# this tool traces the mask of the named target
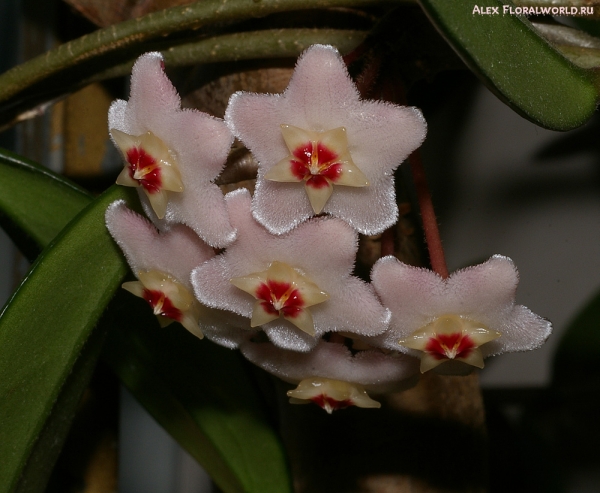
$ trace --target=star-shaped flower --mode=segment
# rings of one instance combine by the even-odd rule
[[[161,54],[155,52],[142,55],[133,66],[130,101],[116,100],[109,109],[109,129],[112,139],[124,158],[125,168],[117,180],[119,184],[139,187],[141,199],[147,214],[160,229],[167,229],[176,222],[186,224],[211,246],[224,247],[235,238],[235,232],[229,222],[223,196],[218,186],[212,182],[222,170],[234,138],[223,121],[196,110],[181,109],[179,95],[163,71]]]
[[[375,264],[372,273],[372,283],[384,305],[392,311],[390,330],[376,339],[376,343],[388,348],[406,351],[421,358],[421,372],[434,368],[445,373],[465,373],[471,367],[483,367],[483,358],[505,352],[532,350],[540,346],[551,333],[551,324],[522,305],[515,304],[515,293],[518,282],[518,273],[511,259],[496,254],[484,263],[457,271],[446,280],[431,270],[406,265],[393,257],[384,257]]]
[[[161,326],[164,327],[175,321],[179,322],[188,330],[199,338],[204,338],[198,323],[200,316],[200,308],[191,291],[173,277],[163,271],[151,270],[151,271],[137,271],[138,281],[127,282],[122,285],[124,289],[145,300],[151,307]]]
[[[287,232],[304,220],[321,211],[343,219],[363,234],[378,234],[393,224],[398,218],[392,171],[424,140],[427,126],[419,110],[412,107],[402,107],[379,101],[362,101],[338,51],[330,46],[314,45],[300,57],[289,85],[282,95],[269,95],[239,92],[231,97],[225,118],[233,133],[252,151],[260,165],[253,205],[255,218],[271,232],[277,234]]]
[[[299,271],[282,262],[273,261],[265,271],[231,279],[233,285],[254,296],[257,300],[254,306],[251,322],[252,327],[261,326],[281,316],[309,335],[315,336],[313,319],[308,308],[327,300],[330,296],[323,291],[314,283]]]
[[[229,313],[225,314],[217,310],[202,306],[194,297],[190,277],[192,269],[215,256],[214,250],[203,242],[192,230],[183,225],[174,225],[168,232],[159,233],[149,221],[127,208],[123,201],[117,201],[110,205],[106,213],[107,228],[125,254],[128,263],[139,280],[124,283],[123,288],[146,300],[159,320],[162,327],[174,321],[178,321],[188,330],[199,338],[205,333],[216,342],[229,347],[237,347],[238,344],[252,335],[239,330],[241,318]]]
[[[275,345],[297,351],[308,351],[317,344],[321,336],[327,332],[348,331],[367,336],[381,334],[386,328],[388,313],[380,304],[369,285],[351,275],[357,248],[357,234],[343,222],[332,218],[316,218],[281,236],[272,235],[252,218],[250,196],[246,190],[238,190],[227,195],[226,199],[232,224],[238,232],[238,238],[225,252],[194,270],[192,280],[197,298],[208,306],[231,311],[262,324],[262,328]]]
[[[265,179],[277,182],[303,182],[306,193],[315,214],[320,214],[333,192],[333,184],[358,187],[364,187],[369,185],[367,178],[353,162],[349,152],[345,128],[341,127],[323,132],[314,132],[289,125],[281,125],[282,134],[290,155],[279,162],[265,174]]]
[[[313,377],[302,380],[295,389],[287,392],[287,394],[290,398],[290,403],[297,404],[301,404],[313,402],[325,410],[329,415],[335,410],[343,409],[352,406],[364,408],[380,408],[381,404],[369,397],[365,389],[360,385],[338,380],[334,380],[318,377]]]

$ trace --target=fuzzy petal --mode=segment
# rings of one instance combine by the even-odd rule
[[[198,299],[210,306],[230,311],[250,318],[254,310],[255,297],[231,283],[230,279],[246,278],[267,270],[274,262],[284,263],[297,270],[323,292],[329,294],[329,298],[307,308],[313,318],[315,329],[315,337],[308,335],[283,318],[279,318],[264,325],[264,330],[276,345],[299,351],[306,351],[315,346],[324,332],[348,331],[367,336],[380,334],[385,330],[390,314],[380,304],[370,286],[351,275],[357,248],[356,234],[343,222],[328,218],[317,218],[303,224],[293,231],[283,236],[272,235],[252,219],[250,207],[251,199],[247,191],[239,190],[226,195],[232,225],[238,230],[238,239],[226,252],[198,267],[192,274],[192,281]]]
[[[355,183],[351,186],[336,186],[321,211],[343,219],[362,234],[377,234],[396,222],[398,215],[392,177],[394,169],[423,141],[426,131],[426,124],[419,110],[376,101],[362,101],[339,53],[332,46],[314,45],[300,57],[288,88],[280,95],[261,95],[239,92],[232,96],[226,114],[226,120],[233,133],[253,152],[260,165],[253,205],[255,218],[271,232],[277,234],[285,233],[312,215],[320,206],[313,209],[304,189],[299,184],[271,182],[265,178],[272,168],[288,156],[291,152],[280,130],[282,124],[305,130],[308,136],[311,132],[325,132],[344,127],[351,160],[370,185],[357,188]]]
[[[215,256],[213,249],[200,240],[193,231],[182,225],[175,226],[166,234],[160,234],[148,220],[128,209],[123,201],[116,201],[109,206],[106,213],[106,224],[111,234],[125,254],[128,262],[134,272],[158,270],[169,274],[191,288],[189,277],[193,268]]]
[[[167,229],[178,223],[186,224],[211,246],[226,247],[235,237],[235,232],[229,222],[223,196],[219,188],[213,181],[223,169],[233,138],[224,122],[199,111],[180,108],[180,97],[162,69],[162,56],[156,52],[142,55],[134,65],[131,82],[131,95],[128,101],[116,100],[109,109],[109,131],[115,129],[131,136],[140,136],[150,131],[167,146],[177,160],[184,189],[181,193],[168,192],[163,219],[157,216],[144,193],[140,194],[145,209],[152,221],[161,229]],[[114,143],[118,146],[117,137],[111,133]]]
[[[409,266],[391,257],[384,257],[375,264],[372,273],[373,285],[383,303],[393,312],[389,331],[372,342],[391,349],[398,349],[398,340],[408,338],[435,320],[452,315],[462,317],[469,322],[474,340],[480,344],[483,357],[510,351],[523,351],[537,349],[551,333],[551,323],[536,315],[524,306],[515,304],[515,294],[518,282],[518,273],[511,259],[497,254],[484,263],[457,271],[445,280],[430,270]],[[477,331],[477,324],[491,332]],[[496,332],[501,334],[496,338]]]
[[[358,352],[354,356],[343,344],[321,341],[311,352],[303,353],[278,348],[266,343],[255,343],[248,341],[240,346],[242,352],[247,359],[274,375],[290,383],[297,383],[309,377],[320,377],[357,383],[374,392],[379,393],[404,389],[413,385],[419,372],[419,359],[400,354],[385,354],[375,350]]]

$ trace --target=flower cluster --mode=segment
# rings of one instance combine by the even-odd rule
[[[126,164],[117,183],[137,187],[148,221],[118,202],[111,205],[106,214],[107,227],[125,254],[138,280],[122,287],[146,300],[163,325],[176,320],[198,337],[206,337],[229,348],[239,348],[247,359],[298,388],[289,392],[292,402],[313,401],[328,411],[349,406],[380,407],[367,395],[407,388],[421,369],[460,373],[483,366],[483,357],[504,352],[534,349],[549,335],[550,324],[514,301],[518,273],[509,258],[497,256],[480,265],[459,271],[446,279],[429,270],[409,266],[389,256],[374,265],[371,284],[352,275],[360,234],[379,234],[396,222],[398,216],[392,172],[423,142],[427,127],[419,109],[361,99],[339,53],[331,46],[314,45],[301,56],[287,89],[279,96],[238,92],[231,97],[224,121],[194,110],[181,110],[179,96],[164,73],[160,53],[140,56],[133,69],[130,100],[114,102],[109,111],[109,131]],[[254,197],[245,188],[223,195],[214,181],[223,169],[235,136],[254,154],[259,166]]]

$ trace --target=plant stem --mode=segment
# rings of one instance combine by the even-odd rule
[[[419,150],[415,150],[408,158],[417,194],[424,232],[428,249],[430,259],[431,269],[443,278],[447,278],[449,275],[440,236],[437,222],[429,189],[427,185],[426,178]]]

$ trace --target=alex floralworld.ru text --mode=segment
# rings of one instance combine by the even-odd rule
[[[562,15],[566,16],[573,15],[594,15],[594,6],[587,6],[555,7],[551,7],[547,6],[543,7],[538,6],[534,7],[516,7],[508,5],[502,5],[502,15]],[[472,12],[473,15],[500,15],[500,6],[496,7],[488,6],[486,7],[475,5]]]

